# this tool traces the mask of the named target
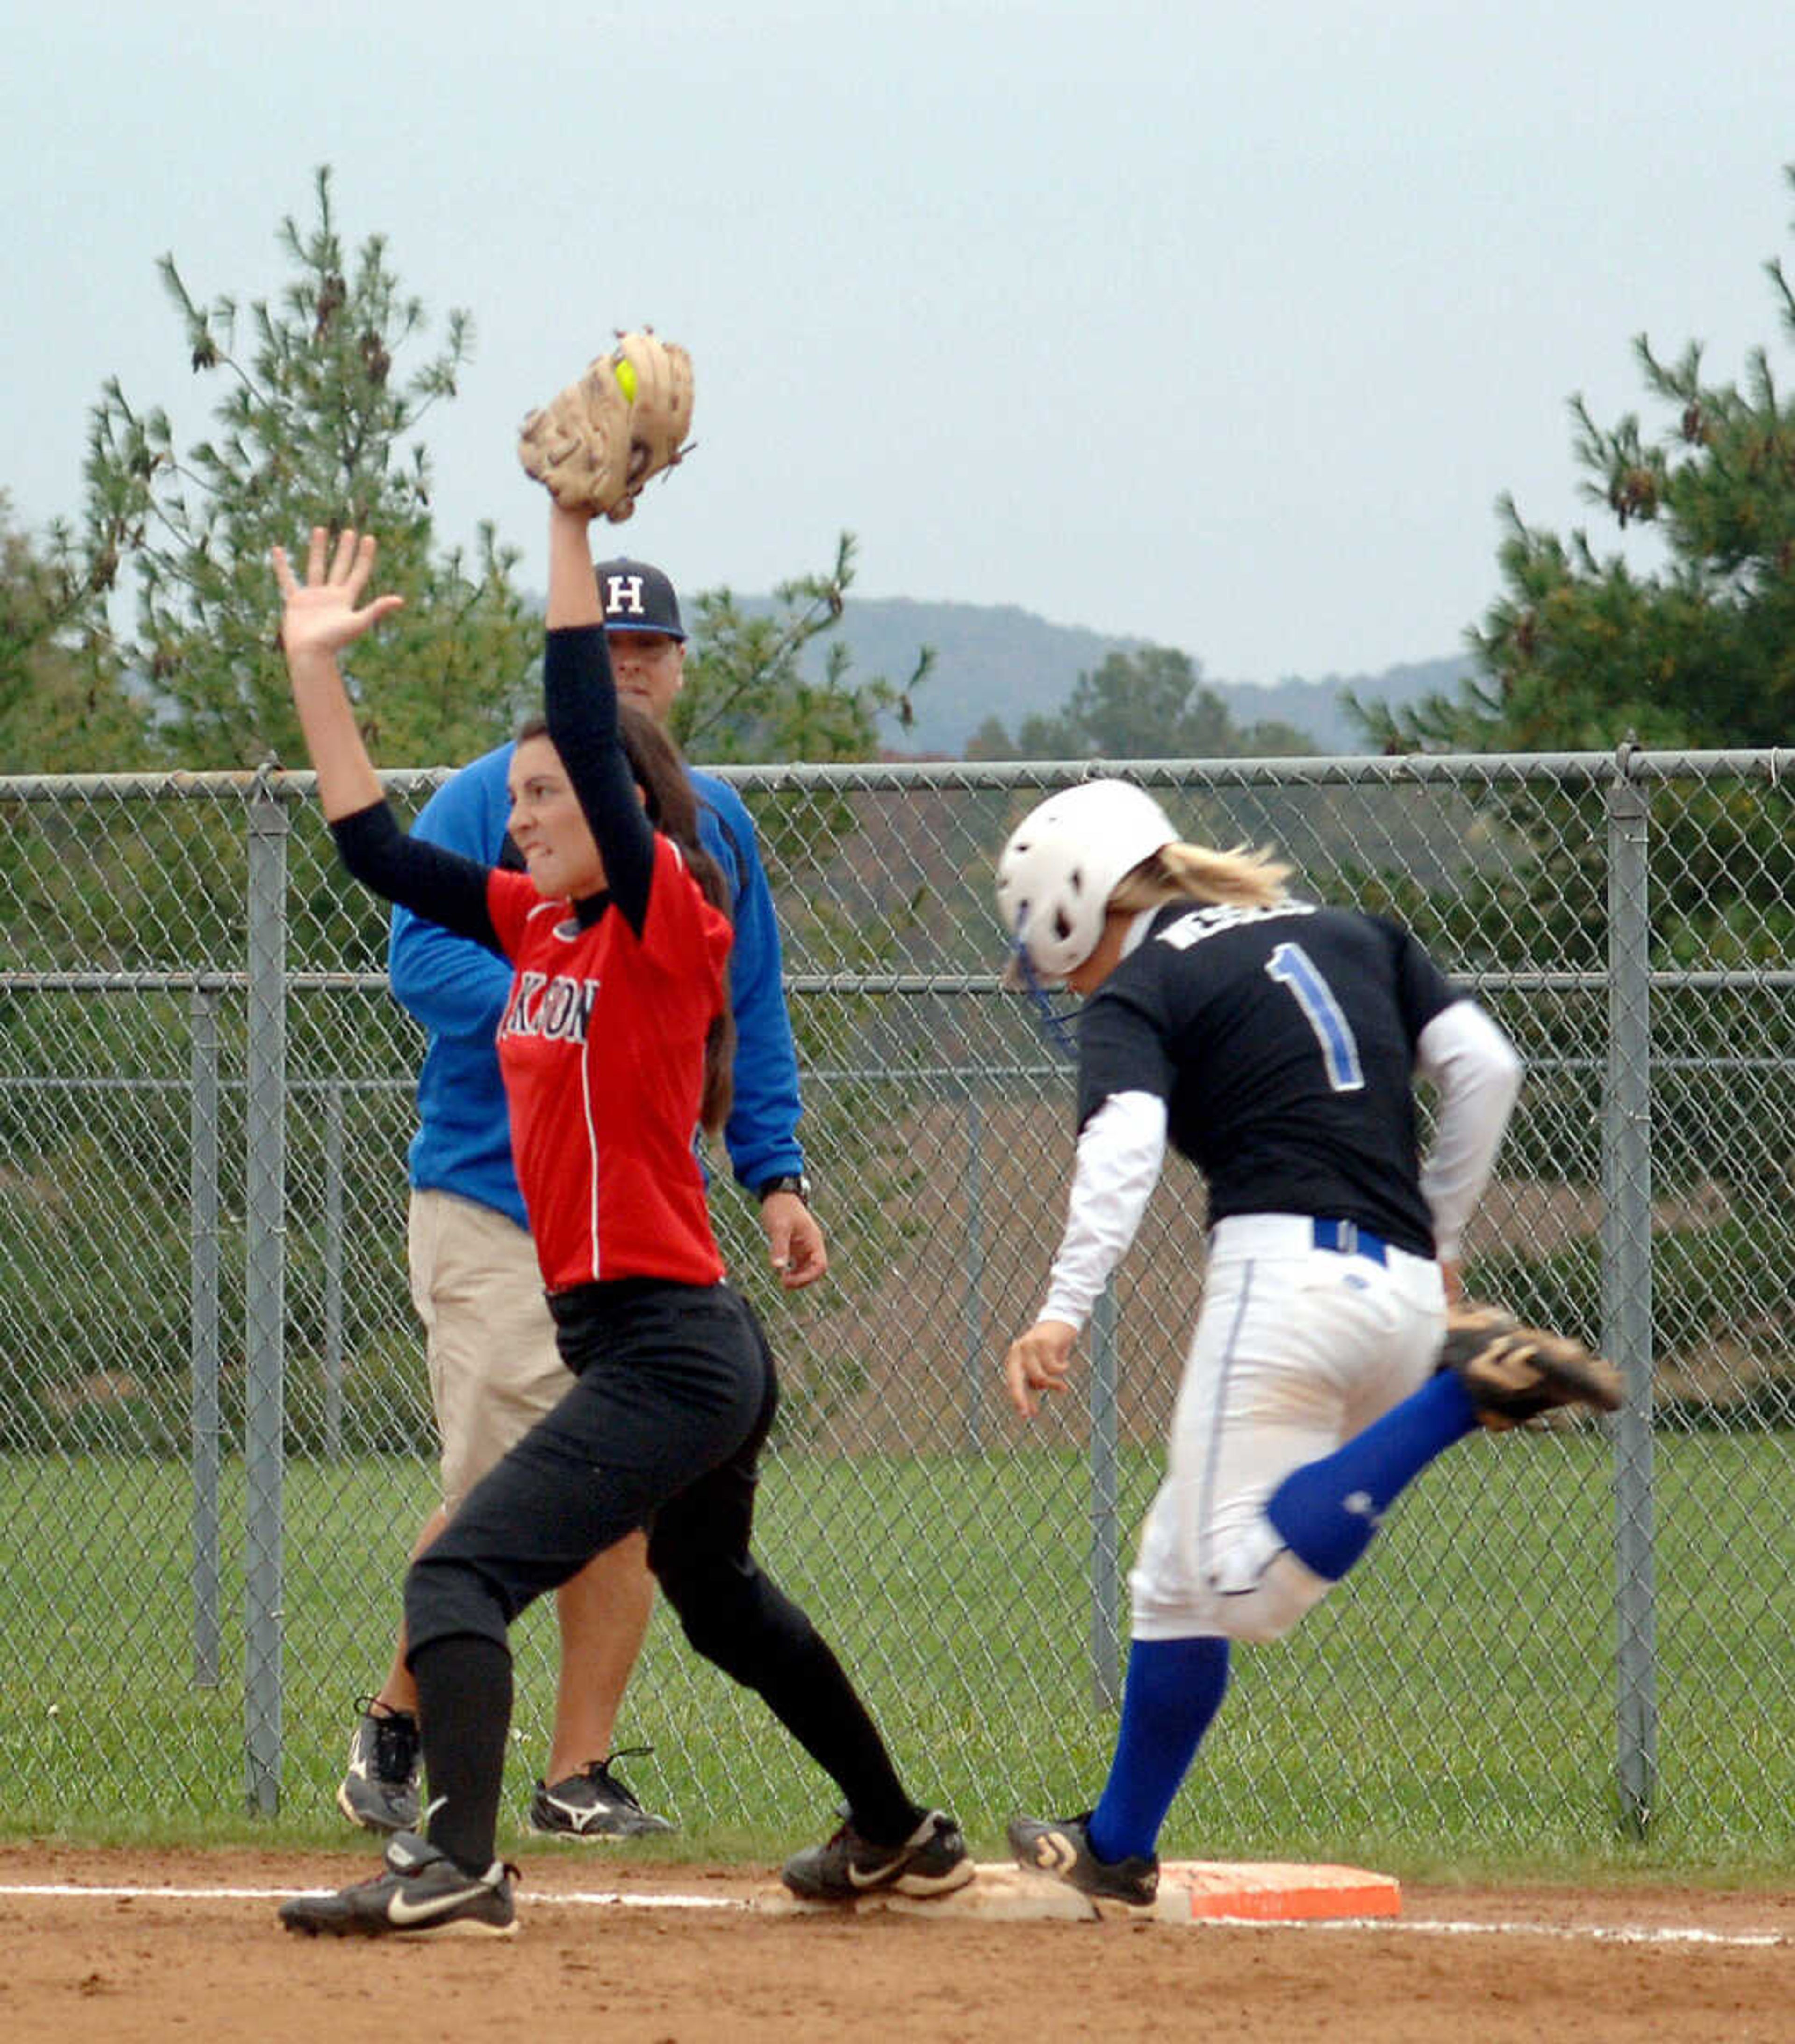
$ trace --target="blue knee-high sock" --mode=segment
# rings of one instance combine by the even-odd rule
[[[1478,1424],[1470,1400],[1456,1376],[1442,1372],[1334,1452],[1292,1472],[1272,1493],[1265,1506],[1267,1516],[1290,1550],[1315,1574],[1337,1581],[1361,1558],[1376,1531],[1381,1516],[1403,1489],[1435,1458],[1473,1430]]]
[[[1220,1637],[1133,1641],[1131,1646],[1118,1743],[1107,1785],[1087,1827],[1091,1850],[1105,1862],[1152,1854],[1168,1809],[1225,1694],[1229,1673],[1229,1642]]]

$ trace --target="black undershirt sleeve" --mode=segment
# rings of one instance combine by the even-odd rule
[[[389,805],[384,801],[333,822],[330,827],[339,854],[352,876],[377,893],[431,921],[504,956],[488,906],[488,866],[401,831]]]
[[[602,624],[552,628],[545,635],[544,705],[549,734],[594,836],[605,870],[608,893],[639,939],[646,924],[654,859],[654,832],[642,803],[619,732],[616,695]]]

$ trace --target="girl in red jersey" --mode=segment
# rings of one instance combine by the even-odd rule
[[[766,1703],[843,1790],[849,1815],[830,1839],[786,1863],[785,1885],[808,1900],[850,1900],[876,1889],[934,1896],[961,1885],[973,1871],[956,1823],[910,1799],[857,1693],[812,1624],[758,1566],[749,1546],[758,1460],[777,1403],[773,1358],[748,1304],[724,1282],[692,1138],[727,1112],[727,920],[704,887],[690,797],[672,746],[643,717],[620,728],[584,515],[551,508],[543,723],[520,740],[511,770],[512,829],[527,872],[487,868],[402,834],[385,801],[337,667],[337,654],[400,605],[391,595],[362,604],[375,554],[372,537],[313,531],[303,585],[277,548],[274,568],[286,605],[281,637],[324,810],[347,866],[376,892],[506,955],[516,974],[499,1040],[517,1166],[572,1390],[470,1493],[448,1527],[407,1573],[405,1614],[431,1801],[424,1836],[397,1834],[375,1879],[282,1905],[289,1929],[347,1934],[513,1930],[511,1871],[494,1852],[512,1693],[509,1621],[619,1539],[646,1528],[650,1565],[692,1645]]]

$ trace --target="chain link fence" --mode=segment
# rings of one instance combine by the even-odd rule
[[[1517,1039],[1529,1079],[1467,1251],[1475,1288],[1601,1344],[1625,1370],[1630,1403],[1618,1418],[1467,1443],[1406,1498],[1377,1554],[1285,1646],[1253,1656],[1204,1758],[1231,1838],[1268,1838],[1294,1808],[1320,1833],[1592,1847],[1673,1822],[1695,1853],[1786,1841],[1795,1778],[1795,1549],[1789,1528],[1795,1273],[1795,876],[1785,754],[1672,755],[1130,763],[1192,837],[1281,846],[1305,891],[1399,916]],[[59,1824],[105,1803],[158,1815],[328,1808],[359,1692],[374,1689],[390,1650],[402,1559],[433,1500],[433,1427],[405,1271],[405,1156],[420,1033],[386,991],[384,912],[341,874],[301,774],[0,780],[0,1481],[6,1490],[0,1694],[9,1823]],[[1126,1575],[1201,1288],[1202,1186],[1175,1163],[1087,1339],[1081,1397],[1025,1431],[1001,1402],[998,1359],[1039,1302],[1072,1156],[1070,1086],[1018,1002],[999,993],[991,858],[1015,819],[1083,766],[918,764],[730,770],[762,833],[804,1076],[806,1148],[834,1260],[826,1284],[788,1300],[768,1286],[754,1203],[721,1182],[714,1201],[726,1254],[769,1324],[786,1388],[763,1504],[761,1551],[854,1667],[910,1772],[973,1814],[1063,1802],[1101,1778],[1126,1642]],[[818,1802],[813,1770],[772,1735],[764,1712],[684,1650],[662,1615],[625,1711],[658,1750],[650,1795],[692,1820],[789,1822]],[[542,1609],[518,1627],[520,1768],[543,1752],[554,1634]],[[387,777],[408,814],[443,776]]]

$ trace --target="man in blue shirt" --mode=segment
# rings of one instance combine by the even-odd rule
[[[559,1359],[512,1161],[494,1036],[511,982],[510,966],[494,955],[401,909],[394,912],[389,962],[393,993],[429,1032],[418,1085],[419,1128],[410,1151],[409,1262],[413,1298],[425,1329],[430,1381],[442,1443],[443,1503],[420,1533],[414,1554],[435,1538],[466,1493],[572,1383]],[[779,937],[751,818],[732,788],[695,770],[703,838],[732,882],[734,935],[729,978],[738,1037],[727,1146],[736,1179],[758,1198],[772,1265],[788,1290],[815,1282],[828,1266],[796,1132],[800,1110],[795,1051],[783,993]],[[599,1556],[557,1594],[561,1654],[551,1750],[528,1812],[531,1828],[550,1835],[616,1838],[673,1828],[645,1809],[612,1769],[616,1716],[653,1608],[644,1537],[638,1534]],[[617,691],[665,724],[682,682],[687,641],[673,586],[658,567],[621,558],[596,568]],[[337,1803],[352,1822],[379,1831],[416,1828],[419,1819],[417,1705],[402,1631],[385,1680],[363,1705]],[[472,763],[435,794],[416,820],[416,835],[488,863],[520,864],[507,836],[508,743]]]

